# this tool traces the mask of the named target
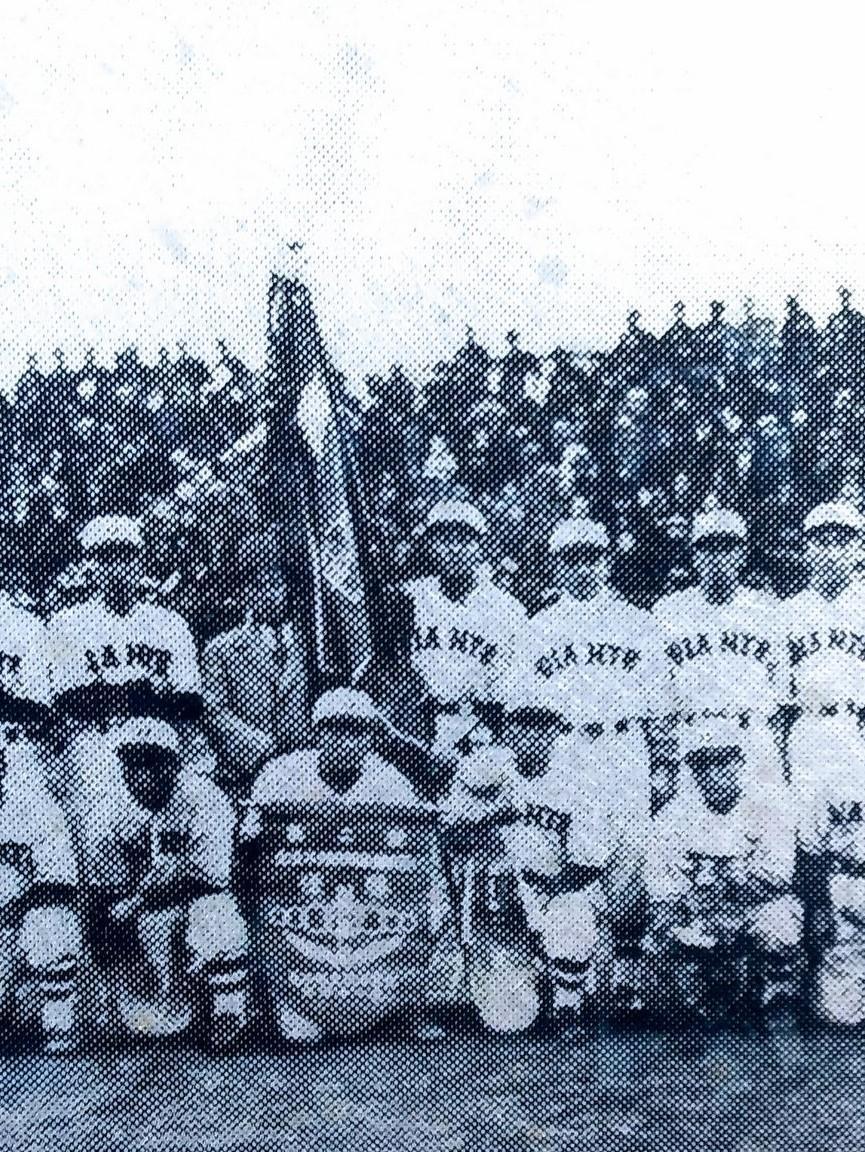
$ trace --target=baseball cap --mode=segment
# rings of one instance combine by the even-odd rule
[[[577,516],[560,521],[553,530],[548,542],[548,549],[551,554],[556,554],[570,548],[590,546],[606,550],[610,545],[609,535],[604,525],[586,516]]]
[[[171,725],[164,721],[151,717],[134,717],[125,721],[121,726],[116,736],[117,746],[130,745],[154,745],[176,754],[180,751],[177,733]]]
[[[312,711],[312,723],[314,727],[331,720],[355,720],[388,727],[387,723],[369,696],[360,690],[349,688],[337,688],[323,693],[317,700]]]
[[[820,503],[807,516],[804,523],[804,532],[810,532],[828,525],[847,527],[857,532],[865,532],[865,519],[852,502],[844,500]]]
[[[78,542],[85,553],[109,545],[118,545],[127,546],[139,550],[145,546],[140,521],[136,518],[124,515],[101,515],[93,518],[84,525],[78,534]]]
[[[699,513],[694,517],[691,530],[691,543],[695,544],[708,537],[715,536],[724,536],[746,541],[748,537],[748,530],[744,519],[737,513],[729,509],[716,508],[706,512]]]
[[[459,500],[440,500],[429,510],[424,523],[422,531],[427,531],[438,525],[464,525],[480,535],[487,534],[487,523],[485,518],[478,508],[469,501]]]

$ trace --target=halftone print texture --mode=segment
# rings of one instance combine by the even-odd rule
[[[226,2],[211,12],[82,3],[75,19],[10,3],[8,76],[0,59],[0,148],[10,240],[0,265],[0,901],[0,1149],[507,1150],[858,1150],[865,1140],[865,321],[861,228],[836,187],[854,179],[830,148],[855,121],[857,62],[837,21],[809,30],[747,12],[613,14],[515,3],[283,6]],[[806,100],[802,68],[826,47],[832,28],[829,85]],[[757,226],[733,207],[739,170]]]

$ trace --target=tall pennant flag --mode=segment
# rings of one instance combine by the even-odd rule
[[[275,512],[281,522],[290,571],[301,596],[301,621],[305,628],[314,683],[317,689],[358,683],[372,661],[372,630],[370,616],[371,575],[363,535],[362,501],[351,443],[351,414],[338,376],[331,366],[319,332],[309,291],[302,282],[273,274],[268,299],[268,361],[272,404],[271,471]]]

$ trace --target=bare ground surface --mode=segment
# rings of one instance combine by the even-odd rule
[[[600,1152],[642,1149],[736,1152],[865,1149],[865,1037],[860,1035],[768,1038],[720,1037],[689,1049],[665,1036],[647,1033],[599,1038],[580,1047],[553,1039],[509,1041],[463,1036],[421,1046],[391,1040],[305,1051],[215,1058],[187,1050],[151,1050],[53,1059],[12,1055],[0,1058],[0,1150],[21,1150],[236,1150],[302,1149],[308,1152],[443,1150],[556,1152],[578,1148]]]

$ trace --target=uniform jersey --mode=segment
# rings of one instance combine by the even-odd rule
[[[51,795],[25,743],[14,743],[0,753],[0,881],[0,908],[11,900],[23,895],[34,885],[52,885],[73,886],[77,883],[78,871],[67,821],[59,805]]]
[[[728,710],[732,713],[757,713],[765,718],[773,714],[787,695],[784,642],[773,623],[769,605],[756,593],[740,587],[728,603],[711,604],[697,587],[664,597],[655,607],[653,613],[660,636],[665,667],[677,711],[683,712]]]
[[[452,601],[442,593],[437,577],[429,577],[408,582],[404,587],[413,605],[413,617],[410,649],[412,665],[432,697],[442,705],[455,705],[467,701],[496,699],[495,690],[500,670],[507,659],[513,636],[525,618],[525,610],[513,596],[496,586],[486,572],[462,601]]]
[[[0,718],[11,720],[37,719],[39,715],[51,702],[50,665],[45,625],[35,614],[20,606],[8,594],[0,593]]]
[[[59,702],[77,698],[87,721],[88,699],[95,699],[106,686],[121,687],[143,682],[153,690],[153,703],[189,695],[199,695],[201,690],[196,648],[187,624],[178,614],[154,604],[139,602],[124,615],[111,611],[99,597],[58,612],[48,623],[48,650],[52,662],[54,690]]]
[[[118,788],[98,799],[84,810],[79,820],[83,873],[86,884],[131,893],[143,877],[162,856],[177,861],[182,878],[223,891],[229,887],[235,817],[231,802],[210,779],[188,769],[180,774],[171,798],[165,809],[154,813],[140,806],[128,791],[121,795]]]
[[[724,876],[732,873],[740,883],[765,883],[777,888],[787,887],[792,883],[798,828],[797,808],[790,795],[778,792],[777,788],[757,786],[746,791],[730,812],[720,813],[708,807],[689,773],[681,781],[679,794],[656,815],[647,849],[645,874],[647,887],[652,899],[667,900],[689,895],[697,888],[709,891],[724,883]]]
[[[661,668],[650,615],[607,592],[588,600],[579,600],[566,593],[531,619],[521,633],[512,666],[508,670],[507,697],[512,706],[521,703],[551,708],[574,725],[610,725],[644,718],[662,708]]]
[[[511,821],[502,823],[497,833],[510,864],[520,869],[544,875],[555,875],[567,862],[587,868],[606,868],[618,844],[621,828],[615,816],[619,806],[615,790],[582,780],[573,760],[569,739],[564,738],[553,748],[547,772],[529,778],[519,773],[513,753],[501,747],[480,748],[462,760],[444,808],[450,820],[471,820],[509,815]]]
[[[865,593],[858,582],[832,601],[808,588],[786,602],[783,609],[788,669],[791,682],[793,702],[812,714],[831,708],[859,710],[865,707]]]

